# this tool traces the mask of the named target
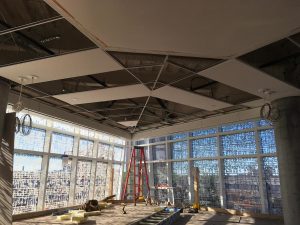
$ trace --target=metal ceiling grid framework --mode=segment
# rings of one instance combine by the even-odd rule
[[[269,0],[265,2],[253,1],[240,5],[234,0],[226,2],[226,11],[222,4],[205,0],[193,1],[187,4],[180,1],[148,2],[133,1],[129,4],[107,1],[55,0],[37,0],[32,3],[5,0],[1,10],[0,27],[0,75],[11,80],[13,85],[12,93],[20,92],[19,76],[31,77],[33,75],[38,76],[38,80],[28,81],[23,89],[24,96],[33,101],[51,106],[83,118],[124,131],[135,133],[162,129],[205,118],[237,112],[245,112],[263,105],[265,96],[263,90],[271,90],[273,99],[300,94],[299,53],[300,3],[293,1],[282,2]],[[11,4],[18,5],[19,14],[15,14]],[[139,11],[140,7],[147,10]],[[272,3],[273,7],[266,7]]]

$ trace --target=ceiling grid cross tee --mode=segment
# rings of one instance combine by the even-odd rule
[[[242,6],[235,0],[222,4],[205,0],[193,0],[186,4],[181,1],[147,2],[134,0],[126,4],[122,1],[43,0],[37,0],[38,4],[27,5],[24,1],[18,8],[27,8],[28,12],[19,15],[19,20],[9,16],[13,9],[9,7],[2,12],[6,20],[0,19],[0,76],[12,81],[12,93],[17,94],[20,90],[19,77],[39,77],[30,84],[26,84],[23,90],[25,97],[91,120],[130,132],[137,132],[171,126],[181,123],[260,107],[264,102],[266,90],[271,93],[268,100],[300,95],[299,67],[300,55],[300,27],[299,2],[288,0],[289,4],[282,2],[268,0],[262,3],[257,0],[246,2]],[[32,16],[32,12],[37,12],[36,19]]]

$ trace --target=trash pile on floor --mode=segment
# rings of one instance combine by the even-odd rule
[[[65,224],[80,224],[87,221],[89,216],[96,216],[101,214],[101,210],[106,208],[110,205],[109,203],[99,202],[96,200],[89,200],[79,208],[81,209],[76,210],[62,211],[60,214],[59,212],[55,214],[57,217],[57,221],[65,222]]]

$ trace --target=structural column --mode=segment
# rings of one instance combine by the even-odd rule
[[[0,140],[2,140],[4,129],[5,120],[7,104],[8,102],[8,98],[10,87],[9,83],[8,82],[4,80],[0,77],[0,91],[1,95],[0,100],[0,138],[1,138]]]
[[[10,87],[9,83],[5,81],[0,79],[0,91],[1,95],[0,100],[0,142],[1,146],[0,155],[0,208],[0,225],[8,225],[12,224],[12,195],[13,189],[12,185],[13,179],[13,155],[14,143],[15,121],[15,113],[11,113],[6,115],[6,110],[7,106]]]
[[[281,99],[272,102],[272,106],[278,110],[279,114],[279,119],[274,123],[279,167],[283,210],[285,225],[295,225],[299,224],[300,206],[300,97],[290,97]]]

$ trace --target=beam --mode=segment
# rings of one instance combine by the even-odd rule
[[[131,138],[131,134],[128,132],[124,130],[107,125],[98,123],[91,119],[84,118],[81,116],[76,114],[72,114],[56,107],[53,107],[43,103],[35,101],[29,98],[25,98],[23,95],[22,100],[24,103],[30,110],[55,118],[65,121],[73,123],[78,125],[99,131],[109,134],[129,139]],[[8,104],[13,104],[17,102],[19,96],[18,94],[10,93],[8,102],[10,103]]]

